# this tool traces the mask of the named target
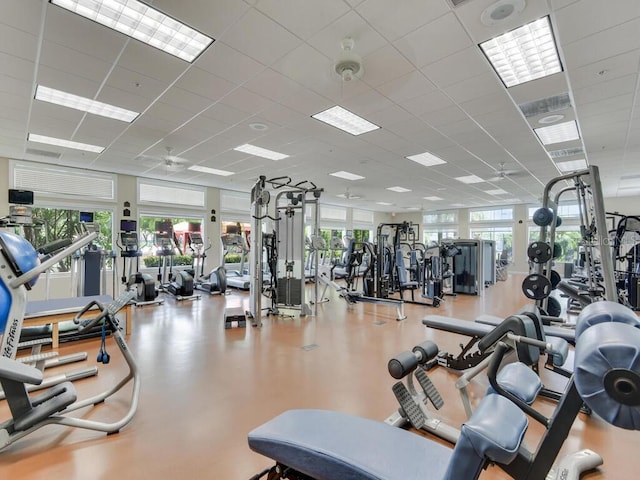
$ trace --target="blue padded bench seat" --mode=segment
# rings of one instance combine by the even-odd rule
[[[336,412],[320,410],[291,410],[283,413],[249,433],[248,440],[251,449],[280,463],[318,480],[364,480],[399,479],[461,480],[465,478],[474,478],[472,471],[478,470],[477,457],[485,457],[500,463],[510,463],[516,455],[527,427],[527,421],[523,413],[507,399],[498,395],[490,395],[485,397],[471,419],[462,427],[461,436],[455,451],[418,435],[384,423]]]
[[[543,327],[546,336],[557,337],[561,338],[575,346],[575,330],[572,328],[568,328],[545,325]],[[480,315],[474,322],[478,324],[496,326],[505,320],[503,318],[491,315]]]
[[[531,368],[520,362],[515,362],[504,365],[499,371],[496,378],[497,382],[502,388],[511,393],[530,406],[534,402],[543,386],[540,377]],[[489,387],[488,393],[494,393],[492,387]]]
[[[113,301],[113,297],[108,295],[98,295],[96,296],[88,296],[64,298],[52,299],[47,300],[27,301],[25,309],[25,318],[29,318],[46,316],[69,313],[77,313],[92,300],[96,300],[104,304],[108,304]]]

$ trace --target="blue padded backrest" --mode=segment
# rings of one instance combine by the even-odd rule
[[[477,479],[484,465],[486,460],[504,464],[509,464],[515,459],[527,429],[528,423],[524,413],[514,404],[506,398],[496,394],[490,394],[485,396],[471,418],[463,425],[445,476],[445,480]]]
[[[37,251],[34,248],[27,240],[15,234],[3,230],[0,234],[0,242],[5,256],[9,261],[14,272],[17,275],[28,272],[40,263]],[[38,277],[36,277],[27,283],[31,286],[35,285]],[[20,270],[16,271],[16,266]]]
[[[398,279],[401,285],[407,283],[407,273],[402,252],[399,248],[396,252],[396,264]]]
[[[8,289],[4,283],[0,281],[0,335],[4,333],[11,305],[11,296]]]

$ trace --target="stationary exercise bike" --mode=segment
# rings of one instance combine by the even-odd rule
[[[114,312],[132,299],[134,292],[126,292],[107,307],[94,300],[73,319],[79,326],[79,330],[91,329],[103,322],[103,328],[109,328],[115,341],[129,368],[128,374],[114,386],[92,397],[79,401],[72,382],[60,383],[36,396],[28,396],[28,386],[40,384],[43,380],[43,373],[39,370],[15,360],[15,352],[23,323],[27,292],[36,282],[40,274],[75,251],[91,242],[97,234],[86,234],[41,264],[37,252],[27,240],[8,232],[0,232],[0,326],[4,332],[0,349],[0,384],[4,390],[12,417],[0,424],[0,450],[40,428],[50,424],[58,424],[115,434],[131,421],[137,409],[140,386],[140,378],[135,360],[128,347]],[[89,420],[67,416],[70,412],[102,403],[132,381],[132,390],[128,411],[120,420],[110,423]],[[110,357],[101,349],[100,361],[107,364]],[[93,316],[87,317],[89,311]]]

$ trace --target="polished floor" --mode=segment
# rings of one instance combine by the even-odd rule
[[[527,302],[518,288],[523,277],[510,276],[508,280],[486,289],[483,296],[452,296],[438,309],[412,305],[406,305],[407,321],[396,322],[394,308],[369,304],[349,306],[332,291],[328,302],[317,305],[317,316],[264,317],[262,328],[224,330],[223,313],[225,306],[247,306],[249,294],[238,292],[191,302],[177,302],[169,298],[163,306],[134,308],[133,332],[128,340],[143,375],[139,409],[133,421],[116,436],[52,425],[41,429],[0,452],[0,479],[15,479],[246,479],[270,465],[270,461],[248,450],[247,432],[284,410],[295,408],[317,408],[330,409],[382,420],[397,408],[391,389],[394,381],[385,370],[388,358],[426,339],[432,339],[443,349],[456,352],[467,338],[426,329],[421,323],[422,316],[432,313],[470,319],[481,312],[506,316]],[[640,434],[611,427],[599,419],[582,415],[576,420],[560,456],[585,447],[603,455],[606,464],[583,479],[636,479],[640,470]],[[453,386],[456,376],[440,368],[429,373],[446,401],[440,415],[458,426],[464,419],[462,404]],[[108,345],[112,363],[100,366],[98,377],[75,382],[80,397],[84,397],[112,385],[125,369],[114,345]],[[114,420],[126,410],[128,389],[109,402],[83,414],[86,418]],[[98,339],[63,345],[60,352],[89,351],[92,362],[99,347]],[[491,467],[481,475],[483,479],[509,479],[499,468]],[[525,441],[534,446],[542,429],[532,423]],[[554,405],[541,400],[537,405],[548,416]],[[486,385],[480,378],[471,390],[479,396]],[[7,418],[8,410],[4,402],[0,403],[0,418]],[[544,382],[563,386],[547,374]]]

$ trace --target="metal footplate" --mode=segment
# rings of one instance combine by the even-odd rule
[[[421,429],[425,424],[426,418],[419,405],[414,399],[406,387],[402,382],[398,382],[391,388],[402,410],[401,415],[406,418],[414,428]]]
[[[414,372],[415,377],[422,388],[427,398],[431,401],[435,408],[439,410],[445,404],[441,396],[435,386],[430,379],[427,374],[423,369],[419,368]]]
[[[115,315],[117,313],[133,299],[136,295],[136,291],[126,291],[121,294],[115,299],[107,305],[107,310],[111,315]]]

